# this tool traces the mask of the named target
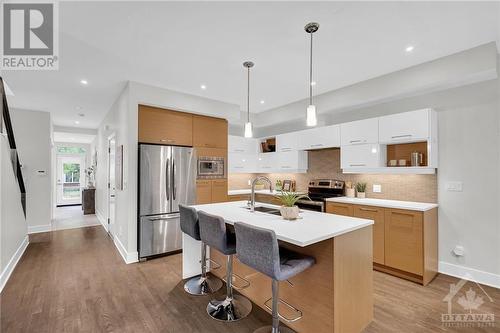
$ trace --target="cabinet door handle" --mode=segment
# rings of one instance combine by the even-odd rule
[[[322,144],[314,144],[310,145],[310,147],[320,147],[324,145]]]
[[[175,142],[175,140],[169,139],[160,139],[160,142],[166,142],[171,143]]]
[[[348,142],[353,143],[358,143],[362,141],[363,140],[351,140]]]
[[[412,135],[411,134],[408,134],[404,135],[398,135],[390,137],[393,139],[397,139],[402,138],[412,137]]]
[[[283,152],[291,151],[293,149],[289,148],[281,148],[280,151]]]
[[[233,151],[238,152],[243,152],[246,150],[242,149],[236,149]]]
[[[366,164],[350,164],[351,167],[361,167],[366,166]]]
[[[291,166],[281,166],[281,168],[287,169],[291,168]]]
[[[378,210],[376,209],[362,208],[358,208],[362,211],[374,212],[378,212]]]

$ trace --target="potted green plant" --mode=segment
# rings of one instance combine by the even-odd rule
[[[360,198],[365,198],[366,196],[366,191],[367,183],[359,182],[361,183],[357,183],[356,186],[357,197]]]
[[[305,199],[309,199],[308,195],[300,194],[292,192],[281,191],[280,195],[275,196],[281,203],[280,212],[282,217],[287,220],[294,220],[298,218],[299,212],[299,208],[296,204],[298,200]]]

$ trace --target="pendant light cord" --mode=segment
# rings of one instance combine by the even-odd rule
[[[248,73],[247,78],[247,122],[250,122],[249,117],[249,110],[250,92],[250,67],[247,68]]]
[[[310,102],[309,105],[312,105],[312,91],[313,89],[312,84],[313,66],[312,64],[313,60],[312,61],[313,53],[313,33],[310,33],[310,74],[310,84],[309,82],[310,98],[309,97]]]

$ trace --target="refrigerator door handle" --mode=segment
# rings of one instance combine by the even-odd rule
[[[166,168],[165,180],[166,184],[166,196],[168,202],[170,199],[169,195],[170,189],[169,173],[170,163],[170,159],[167,159]]]
[[[181,215],[179,214],[174,214],[170,215],[157,217],[149,217],[148,220],[151,221],[160,221],[167,220],[176,219]]]
[[[176,200],[176,183],[175,179],[176,175],[176,164],[174,159],[172,159],[172,177],[173,191],[172,189],[173,196],[173,200]]]

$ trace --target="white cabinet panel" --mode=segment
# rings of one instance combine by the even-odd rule
[[[257,167],[257,154],[253,154],[239,153],[230,152],[228,155],[228,169],[229,173],[253,173],[258,172]]]
[[[427,140],[430,136],[430,129],[431,109],[424,109],[422,110],[418,110],[380,117],[379,120],[379,143],[385,143],[412,142]]]
[[[258,159],[257,164],[258,172],[267,173],[277,171],[278,157],[277,153],[259,153],[258,155]]]
[[[303,150],[324,149],[322,148],[340,147],[340,125],[330,125],[332,126],[320,127],[297,132],[298,142],[298,149]]]
[[[228,138],[228,153],[243,153],[256,154],[258,151],[258,143],[257,139],[240,137],[238,136],[233,136],[229,135]]]
[[[278,155],[277,162],[277,170],[280,172],[306,172],[308,167],[308,153],[305,151],[291,151],[289,152],[281,152],[277,153]]]
[[[385,155],[386,153],[385,146],[381,146],[377,144],[364,144],[360,145],[355,145],[343,146],[341,149],[341,169],[358,168],[370,168],[385,167]]]
[[[276,136],[276,151],[279,152],[286,152],[290,151],[297,150],[298,141],[298,137],[297,132],[293,132],[291,133],[281,134]]]
[[[379,138],[379,129],[378,118],[373,118],[340,124],[341,144],[342,146],[349,145],[358,144],[377,143]]]

